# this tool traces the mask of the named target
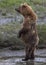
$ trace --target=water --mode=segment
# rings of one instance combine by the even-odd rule
[[[16,14],[15,16],[3,17],[0,16],[0,25],[9,23],[10,22],[21,22],[23,19],[22,15],[18,15]]]
[[[14,21],[20,22],[24,19],[23,18],[22,16],[17,16],[13,17],[8,17],[10,18],[6,17],[2,17],[4,18],[0,17],[0,25],[9,23],[10,22],[16,22]],[[40,24],[46,24],[46,17],[42,18],[44,19],[39,18],[41,19],[38,19],[37,23]]]
[[[46,16],[42,18],[39,18],[37,22],[39,24],[46,24]]]
[[[9,23],[10,22],[15,21],[15,19],[13,18],[0,18],[0,25]]]
[[[1,49],[0,52],[0,65],[46,65],[46,49],[42,49],[38,50],[35,51],[35,59],[34,60],[22,61],[22,57],[23,59],[25,54],[24,50],[13,51],[6,49]]]

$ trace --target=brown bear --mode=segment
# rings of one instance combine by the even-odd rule
[[[19,37],[23,40],[25,44],[25,50],[26,48],[25,52],[26,51],[25,59],[22,59],[25,61],[29,59],[34,59],[34,52],[36,48],[37,44],[38,46],[39,38],[38,36],[36,24],[37,16],[31,7],[31,5],[30,7],[27,3],[23,3],[25,4],[21,4],[18,8],[15,8],[16,11],[20,13],[24,16],[24,19],[22,28],[19,32]]]

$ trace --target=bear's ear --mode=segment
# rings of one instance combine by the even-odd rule
[[[23,4],[20,5],[24,7],[27,6],[27,3],[23,3]]]
[[[27,5],[26,1],[23,5]]]
[[[21,5],[24,9],[26,6],[25,4],[21,4]]]

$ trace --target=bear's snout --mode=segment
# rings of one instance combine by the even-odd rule
[[[17,7],[14,9],[18,12],[20,12],[19,9],[19,7]]]

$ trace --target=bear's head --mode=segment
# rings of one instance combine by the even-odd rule
[[[23,3],[25,4],[21,4],[18,8],[15,8],[16,11],[20,13],[25,17],[29,17],[34,21],[36,21],[37,17],[37,16],[31,7],[31,5],[30,7],[27,3]]]

